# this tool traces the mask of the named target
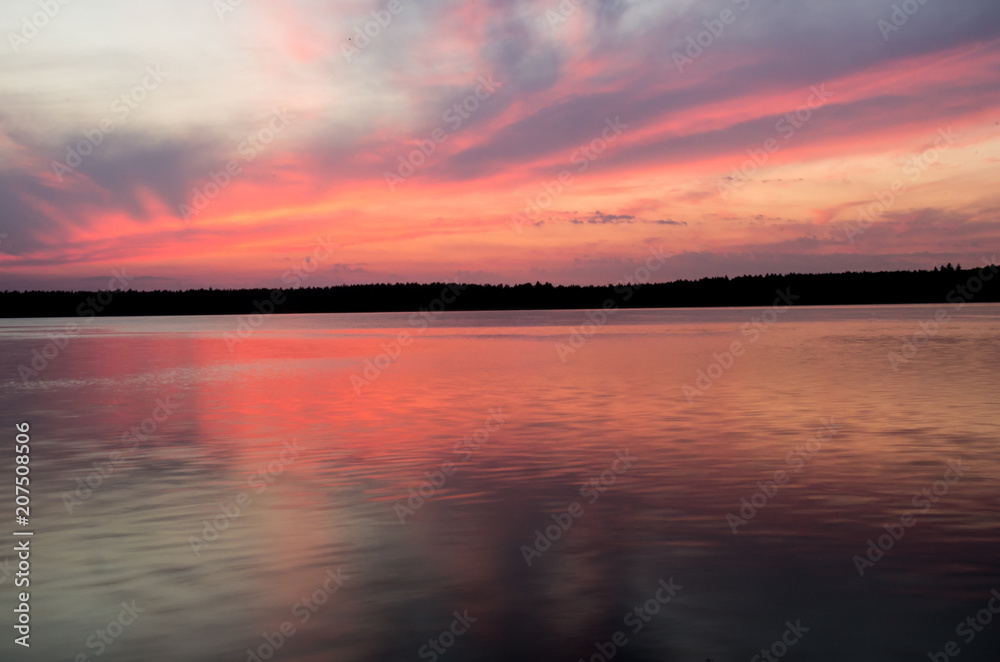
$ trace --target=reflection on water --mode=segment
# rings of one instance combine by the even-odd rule
[[[887,358],[937,310],[934,306],[791,309],[752,342],[743,329],[761,310],[621,311],[559,352],[586,318],[582,311],[445,314],[423,329],[401,314],[272,317],[231,351],[223,336],[235,330],[235,317],[98,319],[72,338],[27,383],[18,375],[67,320],[0,321],[0,394],[10,442],[16,421],[31,422],[33,519],[31,660],[254,660],[357,660],[578,660],[615,652],[615,661],[748,659],[801,625],[787,660],[917,660],[955,640],[964,661],[991,660],[1000,652],[1000,619],[959,636],[955,628],[985,607],[1000,584],[1000,460],[996,369],[1000,362],[1000,306],[981,305],[959,311],[896,372]],[[899,535],[874,563],[861,561],[887,525]],[[702,370],[710,386],[689,402],[682,387],[695,387]],[[134,600],[137,616],[124,626],[112,624]],[[404,330],[412,340],[392,359],[393,343]],[[9,634],[0,644],[3,660],[16,654]],[[724,357],[734,340],[745,343],[740,356]],[[14,473],[8,454],[1,475]]]

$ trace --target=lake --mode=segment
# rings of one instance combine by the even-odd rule
[[[775,659],[829,661],[948,660],[996,662],[1000,646],[1000,426],[1000,305],[575,311],[0,320],[0,386],[6,442],[14,446],[17,423],[30,423],[30,652],[13,643],[15,538],[0,553],[6,633],[0,645],[1,659],[169,661],[541,660],[714,661]],[[0,461],[5,486],[16,475],[12,452]]]

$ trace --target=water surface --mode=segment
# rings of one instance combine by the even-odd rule
[[[1000,305],[878,307],[617,311],[593,327],[585,311],[445,313],[423,320],[406,314],[278,316],[254,320],[254,332],[240,340],[235,317],[0,320],[0,399],[11,444],[16,421],[30,421],[32,438],[32,648],[27,658],[7,634],[0,645],[2,659],[71,660],[253,660],[248,651],[282,660],[589,660],[621,630],[628,642],[615,650],[615,660],[747,660],[780,639],[790,624],[808,628],[787,651],[787,660],[923,660],[955,640],[964,661],[995,661],[1000,650],[1000,614],[966,642],[955,627],[987,606],[1000,581],[1000,411],[995,372],[1000,364]],[[916,519],[862,576],[855,557],[908,512]],[[951,315],[895,369],[887,356],[928,325],[939,309]],[[90,638],[120,616],[123,601],[144,610],[106,646]],[[573,523],[539,555],[526,552],[554,516]],[[762,482],[772,495],[743,524],[730,524]],[[53,355],[49,337],[74,320],[83,326]],[[423,503],[406,501],[428,479],[438,482]],[[667,604],[655,603],[661,580],[679,588]],[[469,616],[458,637],[445,636],[457,613]],[[625,617],[643,604],[656,613],[637,621]],[[0,459],[0,476],[13,476],[12,455]],[[12,603],[12,577],[3,576],[5,604]],[[439,653],[423,647],[433,638],[451,645]],[[787,484],[768,489],[776,471],[785,471]],[[744,351],[730,361],[724,354],[739,340]],[[397,353],[393,343],[405,331],[410,342]],[[962,469],[942,484],[951,461]],[[926,488],[936,500],[912,501]]]

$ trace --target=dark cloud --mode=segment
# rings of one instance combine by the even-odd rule
[[[636,217],[632,215],[627,215],[605,214],[598,210],[593,214],[582,219],[577,218],[571,219],[570,223],[581,224],[611,224],[615,225],[620,224],[631,224],[636,222]]]
[[[702,21],[717,18],[722,10],[735,8],[730,0],[715,0],[694,5],[681,18],[668,13],[650,20],[641,33],[607,44],[594,45],[594,56],[608,57],[610,66],[624,59],[632,64],[631,75],[613,91],[581,92],[558,100],[505,127],[477,145],[452,156],[442,168],[453,179],[474,178],[502,168],[560,153],[568,165],[573,150],[599,137],[606,118],[617,116],[632,127],[641,127],[702,106],[779,91],[802,90],[804,104],[810,86],[880,67],[907,56],[939,53],[942,59],[953,55],[948,49],[965,45],[974,49],[983,41],[1000,37],[1000,4],[961,0],[951,4],[927,3],[887,44],[878,29],[877,20],[892,15],[894,2],[887,0],[862,3],[795,3],[754,0],[685,73],[677,73],[672,54],[686,46],[686,38],[706,29]],[[955,83],[946,95],[899,97],[883,96],[850,103],[832,99],[838,110],[824,109],[827,134],[849,136],[893,126],[900,116],[946,118],[996,99],[998,89],[991,83]],[[625,150],[614,148],[599,159],[598,165],[636,161],[670,163],[690,158],[743,150],[775,134],[776,115],[690,136],[672,136]],[[905,44],[895,41],[905,33]],[[842,99],[850,91],[839,90]]]
[[[574,217],[568,222],[576,224],[609,225],[644,223],[662,225],[687,226],[687,222],[681,222],[670,219],[644,220],[633,215],[621,214],[607,214],[597,211],[593,214],[582,218]]]

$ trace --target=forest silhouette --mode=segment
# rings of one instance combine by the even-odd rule
[[[683,280],[661,283],[633,283],[599,286],[556,286],[541,282],[512,285],[451,284],[442,282],[346,285],[289,289],[204,289],[180,291],[157,290],[75,291],[0,291],[0,317],[155,316],[244,314],[257,312],[292,313],[405,312],[425,311],[436,301],[437,309],[456,311],[627,308],[751,307],[772,305],[778,290],[794,296],[796,306],[888,304],[979,303],[1000,301],[996,266],[968,269],[947,265],[927,271],[855,272],[819,274],[775,274]]]

